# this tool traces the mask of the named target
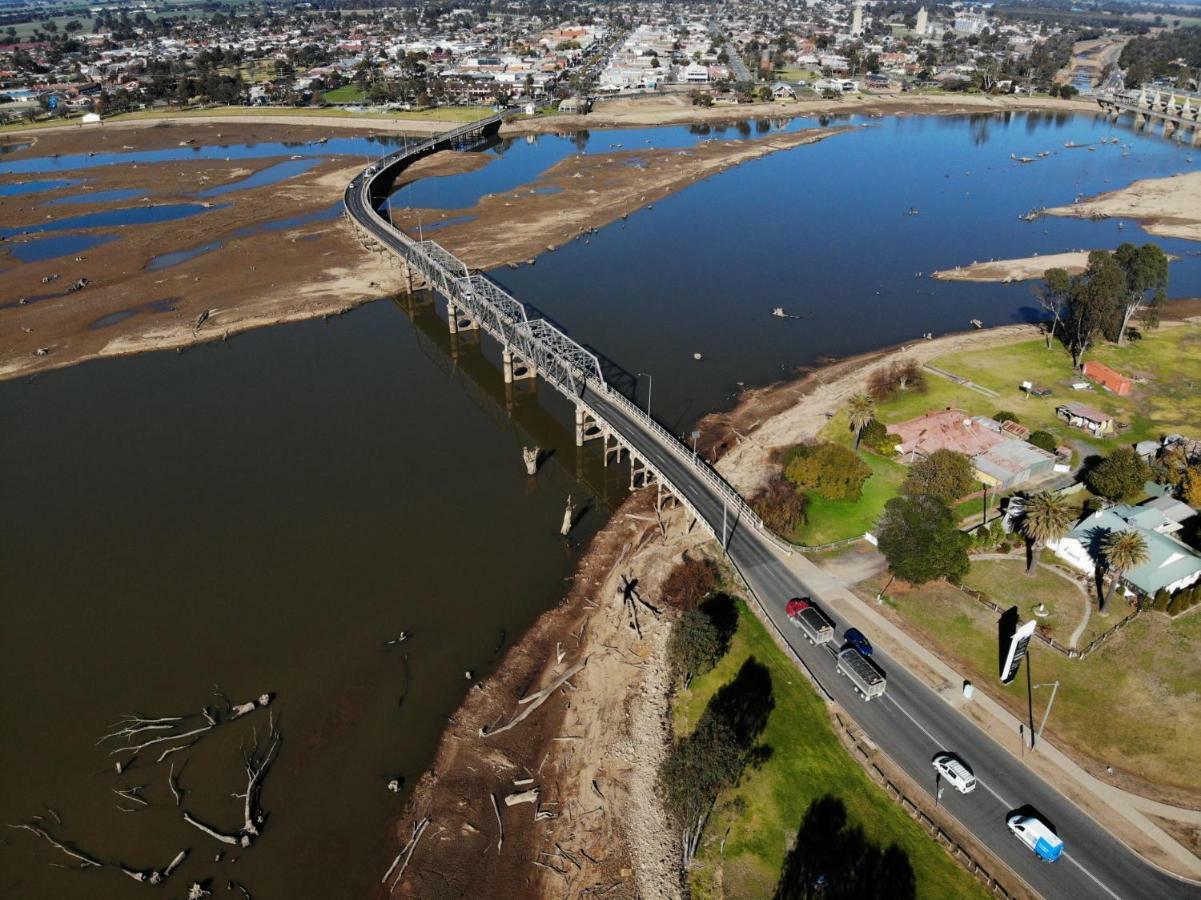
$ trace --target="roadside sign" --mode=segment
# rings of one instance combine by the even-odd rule
[[[1008,684],[1013,681],[1027,652],[1028,645],[1034,633],[1037,622],[1032,620],[1018,627],[1011,638],[1006,660],[1001,670],[1001,679],[1003,684]]]

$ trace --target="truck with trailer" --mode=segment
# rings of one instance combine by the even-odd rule
[[[880,669],[853,647],[846,647],[837,654],[836,671],[849,679],[856,690],[865,701],[869,701],[884,694],[886,687],[886,679]]]
[[[794,598],[786,603],[786,614],[793,625],[801,630],[809,642],[815,646],[825,644],[831,641],[834,636],[834,623],[809,599]]]

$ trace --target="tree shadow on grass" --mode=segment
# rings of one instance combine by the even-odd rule
[[[858,826],[848,824],[845,804],[838,798],[827,794],[813,801],[806,812],[797,834],[795,846],[786,857],[775,893],[776,900],[894,900],[912,900],[916,894],[915,875],[906,853],[895,844],[883,849],[869,840]]]

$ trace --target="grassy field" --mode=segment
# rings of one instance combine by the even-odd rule
[[[821,77],[821,73],[817,71],[802,68],[790,67],[775,70],[774,74],[775,80],[793,83],[803,80],[809,82],[815,81]]]
[[[1201,749],[1195,736],[1201,733],[1201,615],[1191,614],[1175,620],[1148,611],[1083,660],[1070,660],[1036,641],[1031,644],[1030,659],[1035,683],[1061,682],[1046,733],[1079,754],[1159,785],[1185,792],[1195,801],[1201,798]],[[884,607],[887,614],[1003,703],[1019,718],[1027,717],[1025,673],[1006,688],[998,682],[997,616],[955,587],[939,582],[912,589],[891,586]],[[1093,616],[1098,628],[1109,628],[1129,611],[1125,603],[1115,603],[1110,616]],[[1040,721],[1050,694],[1050,687],[1034,691],[1035,722]],[[858,589],[864,599],[873,599],[882,584],[871,579]]]
[[[986,594],[991,600],[1005,608],[1017,606],[1023,621],[1035,618],[1034,610],[1040,603],[1045,605],[1048,615],[1037,619],[1056,640],[1066,645],[1083,617],[1087,606],[1092,614],[1098,613],[1095,591],[1082,592],[1072,581],[1041,566],[1037,566],[1033,575],[1026,577],[1024,558],[1008,560],[974,560],[964,583],[968,587]],[[1091,640],[1091,632],[1099,633],[1111,625],[1104,617],[1094,615],[1089,619],[1090,627],[1081,635],[1081,647]]]
[[[837,501],[829,500],[810,492],[806,523],[790,537],[794,542],[809,546],[816,546],[861,535],[873,529],[883,510],[885,503],[897,494],[906,474],[905,467],[899,463],[862,450],[860,457],[871,467],[872,473],[864,485],[861,497],[856,501]]]
[[[700,898],[719,896],[746,898],[771,897],[789,844],[810,804],[822,795],[833,794],[845,804],[849,822],[861,827],[869,839],[883,847],[895,843],[906,853],[916,876],[918,898],[981,898],[987,895],[974,879],[963,870],[866,776],[834,735],[825,707],[797,669],[776,647],[758,620],[739,602],[739,625],[728,653],[713,671],[693,681],[691,688],[680,695],[675,706],[676,733],[689,732],[715,690],[732,679],[745,660],[752,656],[770,670],[775,704],[762,739],[773,750],[770,759],[759,768],[746,773],[738,787],[719,798],[717,810],[709,822],[692,878],[693,896]],[[721,836],[726,836],[724,854],[718,855]]]
[[[1101,450],[1192,427],[1201,412],[1198,390],[1201,385],[1201,326],[1183,325],[1148,332],[1145,338],[1120,347],[1104,343],[1085,357],[1105,363],[1123,374],[1147,378],[1129,397],[1122,398],[1099,388],[1085,392],[1072,391],[1068,385],[1079,378],[1072,372],[1070,355],[1056,343],[1048,350],[1043,342],[1036,340],[993,349],[949,355],[935,360],[933,364],[1000,393],[996,400],[936,377],[931,379],[931,397],[926,401],[914,396],[882,410],[882,421],[893,422],[948,404],[940,402],[949,398],[966,411],[989,414],[1003,408],[1015,412],[1027,427],[1046,429],[1062,439],[1084,440]],[[1130,428],[1114,438],[1094,439],[1078,429],[1069,428],[1055,418],[1054,407],[1066,401],[1083,402],[1113,414],[1116,420],[1128,423]],[[1023,379],[1040,383],[1053,390],[1053,397],[1027,400],[1018,386]]]
[[[323,96],[326,101],[332,103],[359,103],[364,101],[367,95],[358,85],[348,84],[333,90],[325,92]]]

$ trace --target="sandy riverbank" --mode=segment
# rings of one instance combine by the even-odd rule
[[[983,283],[987,282],[1004,283],[1041,279],[1049,268],[1060,268],[1073,275],[1082,273],[1087,266],[1090,251],[1082,250],[1005,260],[995,260],[933,272],[931,277],[939,280]],[[1179,260],[1178,256],[1168,254],[1169,261]]]
[[[1003,95],[893,93],[889,94],[871,94],[831,100],[817,99],[741,104],[716,105],[708,108],[692,106],[688,96],[679,94],[616,98],[600,101],[588,115],[559,115],[516,120],[505,125],[502,133],[558,132],[580,128],[613,127],[640,127],[670,124],[686,124],[760,118],[770,119],[825,115],[960,115],[993,112],[1047,111],[1066,113],[1098,113],[1098,107],[1093,102],[1021,95]]]
[[[1043,210],[1043,214],[1081,218],[1127,218],[1137,220],[1146,232],[1157,235],[1201,241],[1201,172],[1192,172],[1165,178],[1138,180],[1127,187],[1082,200],[1075,204]]]
[[[1004,260],[991,260],[934,272],[931,277],[938,280],[974,282],[993,282],[1008,283],[1042,278],[1046,270],[1052,268],[1062,268],[1070,274],[1082,273],[1087,265],[1089,251],[1072,251],[1063,253]]]

